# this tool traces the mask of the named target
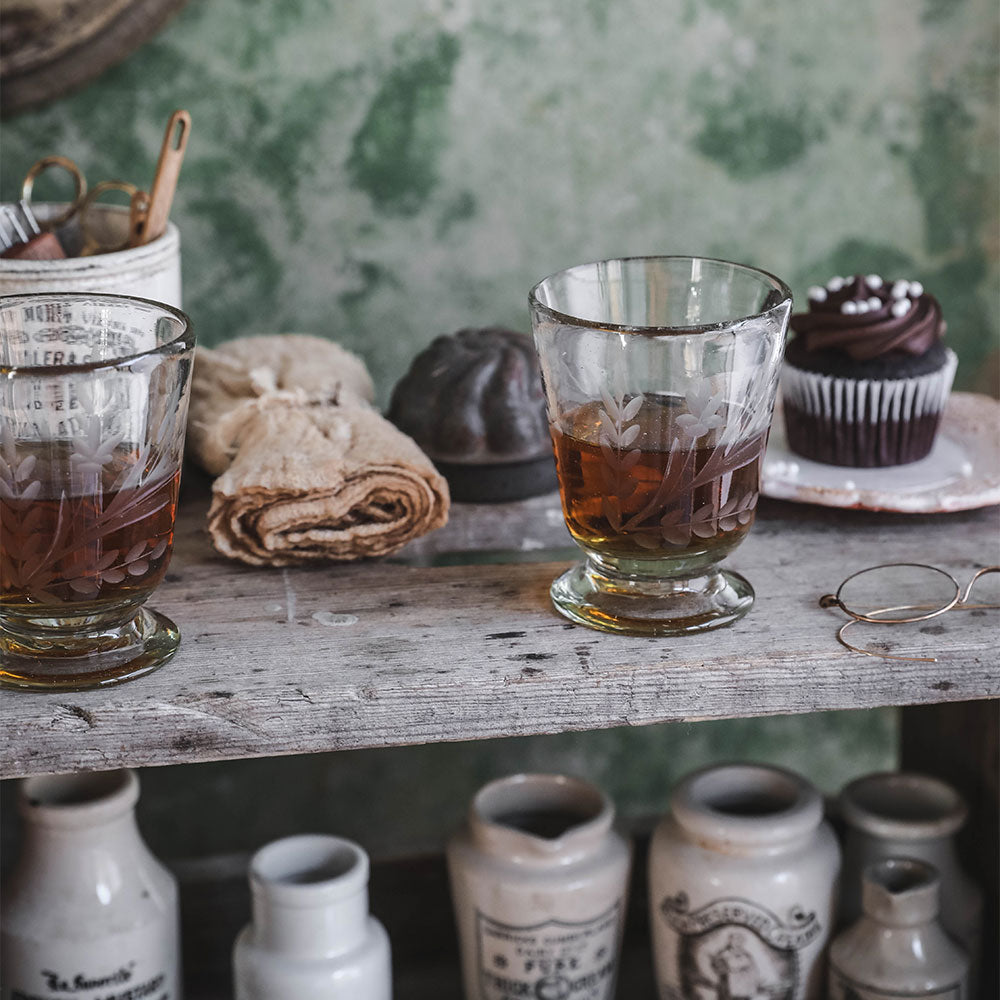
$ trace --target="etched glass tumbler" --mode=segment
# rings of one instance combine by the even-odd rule
[[[554,581],[550,593],[557,609],[573,621],[607,631],[644,635],[684,634],[718,627],[738,619],[752,607],[754,590],[741,575],[717,566],[745,537],[753,523],[760,486],[760,468],[769,429],[792,297],[782,281],[756,269],[723,261],[686,257],[646,257],[611,260],[578,266],[543,279],[529,294],[532,324],[541,365],[565,520],[587,558]]]
[[[20,687],[77,689],[110,684],[150,672],[172,656],[180,642],[177,627],[166,617],[142,606],[165,575],[172,545],[194,340],[187,317],[176,309],[138,298],[80,293],[0,296],[0,685]]]

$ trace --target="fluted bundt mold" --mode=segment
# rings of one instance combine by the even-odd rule
[[[395,425],[414,439],[449,481],[453,499],[479,501],[511,500],[551,491],[557,487],[537,356],[531,339],[519,332],[498,327],[463,329],[451,335],[438,337],[414,359],[409,371],[393,390],[388,416]]]

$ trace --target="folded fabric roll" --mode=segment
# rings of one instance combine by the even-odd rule
[[[449,503],[448,485],[416,444],[371,408],[372,384],[361,360],[331,342],[305,335],[276,335],[235,339],[214,350],[199,348],[195,362],[187,443],[195,461],[217,477],[207,525],[214,545],[221,553],[254,565],[286,566],[321,560],[346,560],[387,555],[446,522]]]

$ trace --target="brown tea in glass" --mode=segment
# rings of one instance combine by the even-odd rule
[[[566,524],[587,558],[555,580],[550,591],[555,608],[575,622],[608,631],[645,635],[674,635],[714,628],[734,622],[753,606],[753,589],[743,576],[717,564],[737,547],[752,527],[760,488],[761,463],[770,423],[791,300],[787,286],[769,274],[737,264],[691,257],[650,257],[604,261],[572,268],[542,280],[530,294],[533,330],[541,366]]]
[[[127,297],[81,294],[38,294],[0,297],[0,491],[0,684],[13,687],[74,689],[114,683],[149,672],[170,659],[179,644],[179,631],[171,620],[143,606],[165,575],[172,547],[193,347],[189,323],[183,313],[160,304]]]

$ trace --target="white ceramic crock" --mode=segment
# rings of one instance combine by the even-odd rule
[[[139,794],[138,777],[130,770],[29,778],[20,785],[19,810],[25,825],[23,848],[16,868],[4,886],[0,924],[0,996],[5,1000],[18,997],[46,1000],[99,1000],[120,996],[180,998],[181,994],[178,898],[175,878],[150,854],[137,829],[133,810]]]
[[[824,820],[822,798],[810,782],[791,772],[767,766],[737,764],[707,768],[682,779],[671,797],[671,811],[658,826],[651,841],[649,865],[651,921],[656,978],[661,1000],[701,1000],[705,997],[769,997],[778,1000],[819,1000],[826,980],[823,960],[833,921],[840,858],[835,836]]]
[[[369,914],[368,899],[369,858],[359,846],[347,840],[325,835],[299,835],[276,841],[260,849],[251,860],[252,922],[239,933],[233,949],[233,968],[236,1000],[392,1000],[390,941],[382,925]]]
[[[853,781],[842,790],[839,802],[841,815],[847,826],[844,853],[844,872],[841,885],[841,919],[845,924],[854,921],[861,914],[861,873],[872,862],[891,857],[909,857],[927,862],[937,869],[940,880],[941,922],[947,932],[969,952],[975,969],[981,945],[982,891],[960,868],[953,838],[967,820],[967,807],[960,794],[944,782],[926,775],[903,772],[888,772],[869,775]]]
[[[627,842],[613,830],[614,807],[606,795],[588,782],[560,775],[520,774],[484,785],[472,801],[466,824],[448,843],[447,858],[461,951],[464,988],[467,1000],[505,1000],[512,995],[552,1000],[611,1000],[614,994],[626,902],[631,855]]]
[[[163,235],[144,246],[108,253],[54,260],[20,260],[0,259],[0,295],[43,292],[98,292],[138,296],[181,308],[181,284],[180,237],[175,224],[169,223]],[[93,207],[95,225],[100,227],[101,237],[110,243],[123,240],[128,229],[128,210],[120,206],[98,204]],[[42,221],[62,211],[65,205],[41,204],[35,207],[37,218]]]
[[[922,998],[926,1000],[967,1000],[968,957],[952,940],[938,923],[940,878],[933,866],[915,859],[895,858],[875,862],[865,869],[862,878],[862,917],[833,941],[830,952],[829,1000],[895,1000],[899,998]]]

